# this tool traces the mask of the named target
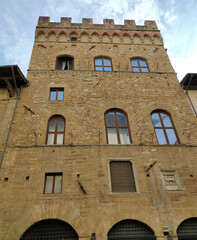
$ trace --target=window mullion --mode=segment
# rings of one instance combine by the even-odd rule
[[[116,128],[117,134],[118,144],[121,144],[119,130],[118,124],[117,115],[115,111],[114,113],[115,118]]]
[[[53,178],[52,191],[53,194],[54,192],[55,180],[55,176],[54,174]]]
[[[163,123],[162,116],[161,118],[161,114],[159,111],[158,115],[159,114],[160,121],[162,126],[163,131],[167,142],[167,144],[169,144],[169,140],[166,132],[165,127]]]
[[[55,131],[54,134],[55,134],[54,139],[54,143],[55,145],[57,141],[57,137],[58,125],[58,117],[56,117]]]

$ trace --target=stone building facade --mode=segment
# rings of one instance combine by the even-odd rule
[[[115,25],[113,20],[105,19],[103,24],[93,24],[92,19],[85,19],[79,24],[72,23],[71,18],[62,18],[60,23],[50,22],[49,17],[40,17],[35,34],[35,41],[28,71],[27,78],[31,83],[29,87],[24,89],[17,108],[7,147],[0,170],[0,237],[5,240],[50,239],[95,239],[99,240],[128,239],[192,239],[197,238],[197,172],[196,168],[197,148],[196,118],[191,109],[164,48],[162,37],[154,21],[145,21],[144,26],[137,26],[133,20],[125,20],[124,25]]]

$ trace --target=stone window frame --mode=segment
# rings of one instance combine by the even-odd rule
[[[107,144],[111,144],[109,143],[108,130],[109,128],[114,129],[116,129],[117,143],[115,144],[119,144],[121,145],[125,143],[123,143],[121,143],[120,132],[119,130],[122,129],[126,129],[128,130],[129,138],[130,143],[126,143],[127,144],[132,144],[132,140],[131,136],[129,123],[127,114],[122,110],[121,109],[113,108],[112,109],[108,109],[105,113],[104,115],[105,123],[105,128],[106,134]],[[107,122],[106,117],[108,113],[111,113],[109,112],[114,112],[115,120],[115,126],[107,126]],[[126,119],[127,126],[119,126],[118,123],[117,117],[117,113],[120,113],[124,115]]]
[[[42,193],[47,194],[61,194],[62,192],[62,187],[63,177],[63,173],[61,172],[52,172],[48,173],[45,173],[44,189],[44,192]],[[55,192],[55,185],[57,182],[56,177],[60,177],[59,176],[61,177],[60,186],[60,190],[59,192]],[[47,183],[47,177],[52,177],[52,182],[51,191],[47,192],[46,193],[47,185],[48,184],[50,183]]]
[[[134,57],[130,59],[130,61],[133,73],[134,72],[139,73],[139,72],[144,73],[150,72],[150,71],[147,60],[145,58],[139,57]],[[132,60],[133,61],[136,60],[137,62],[137,66],[133,66],[132,64]],[[142,61],[147,65],[145,66],[141,66],[140,60],[141,61]],[[149,71],[143,71],[143,69],[147,69]],[[133,70],[136,69],[135,68],[140,70],[138,71]]]
[[[59,101],[63,101],[64,99],[64,88],[50,88],[49,101]],[[58,99],[60,91],[61,92],[63,93],[63,98],[62,99]],[[53,100],[52,98],[52,94],[51,96],[52,92],[53,92],[57,93],[55,95],[55,99]]]
[[[55,145],[57,145],[55,144],[60,145],[64,144],[65,134],[65,128],[66,122],[65,118],[61,115],[54,115],[50,117],[48,121],[47,128],[46,140],[45,144],[50,146]],[[64,127],[63,131],[58,131],[58,127],[59,119],[62,119],[64,122]],[[52,131],[49,130],[50,122],[53,119],[55,119],[55,129],[56,130]],[[48,141],[49,134],[54,134],[53,144],[49,144]],[[59,143],[57,144],[57,140],[58,134],[63,134],[63,139],[62,143]]]
[[[139,189],[137,179],[136,173],[136,169],[134,163],[134,161],[130,158],[112,158],[108,159],[108,176],[110,192],[112,194],[132,194],[139,193]],[[135,186],[135,191],[131,191],[117,192],[113,192],[112,185],[111,172],[110,163],[112,162],[116,162],[114,161],[119,162],[130,162],[133,174],[133,178]]]
[[[94,58],[94,70],[96,71],[100,71],[109,72],[113,71],[112,60],[110,57],[100,56],[98,56]],[[110,66],[106,66],[104,62],[104,60],[109,60],[110,62]],[[100,65],[96,65],[96,60],[101,60],[102,62],[102,64]],[[101,70],[96,70],[96,67],[99,67],[103,69]],[[106,71],[105,68],[111,68],[111,70],[110,71]]]
[[[168,144],[172,145],[176,144],[180,144],[180,140],[179,140],[177,132],[170,113],[164,110],[160,109],[157,109],[151,112],[151,118],[153,125],[154,129],[158,144],[165,144],[163,145]],[[174,136],[176,137],[177,143],[170,143],[169,138],[166,131],[168,129],[172,129],[174,132]],[[165,139],[166,143],[159,143],[160,139],[159,141],[158,135],[156,131],[156,129],[161,129],[163,134],[164,134]],[[164,124],[163,120],[161,116],[161,114],[166,114],[164,115],[168,116],[172,126],[170,127],[166,127]],[[152,115],[155,114],[156,112],[159,116],[159,121],[160,119],[161,126],[155,126],[153,120]]]

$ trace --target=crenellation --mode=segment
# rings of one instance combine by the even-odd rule
[[[102,29],[125,30],[125,29],[132,30],[156,31],[158,31],[158,29],[155,21],[145,21],[143,26],[141,25],[136,25],[135,21],[133,20],[124,20],[124,25],[116,25],[114,21],[114,19],[103,19],[103,24],[94,24],[92,18],[84,18],[82,19],[82,23],[72,23],[72,18],[66,18],[62,17],[60,21],[61,22],[50,22],[50,17],[39,17],[37,28],[45,27],[52,28],[52,27],[59,28],[63,27],[77,29],[81,29],[86,28],[91,29]]]

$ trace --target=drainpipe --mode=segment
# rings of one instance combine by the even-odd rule
[[[191,74],[191,76],[186,90],[185,93],[189,101],[191,106],[192,106],[192,108],[196,116],[197,116],[197,112],[193,104],[189,95],[189,94],[188,90],[193,76],[193,74]]]

